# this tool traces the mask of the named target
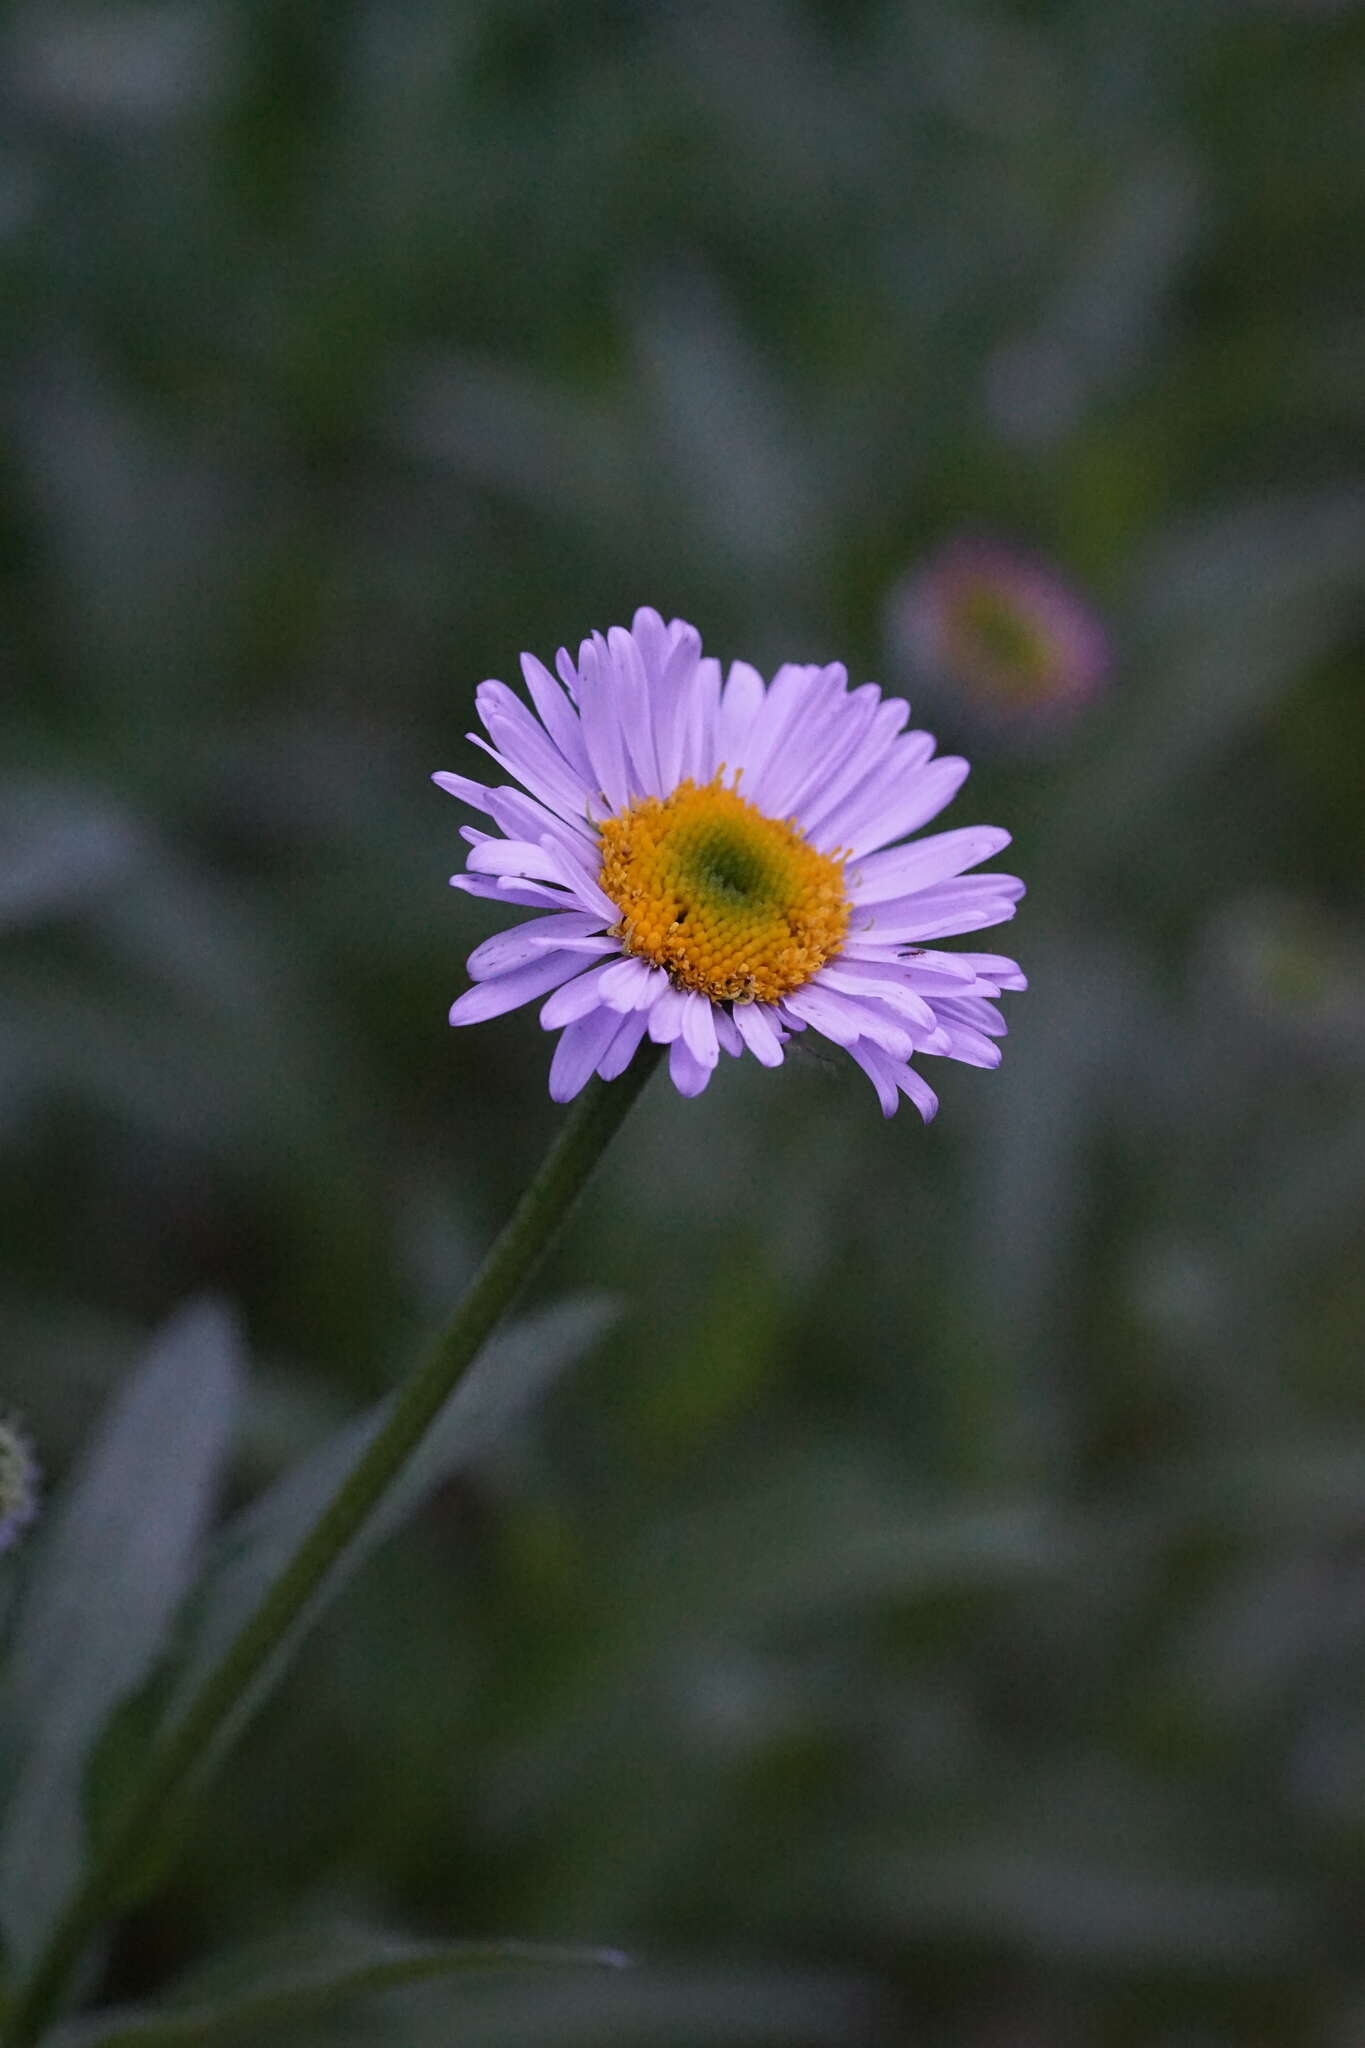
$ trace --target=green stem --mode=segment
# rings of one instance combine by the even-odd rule
[[[153,1757],[146,1776],[56,1923],[7,2020],[4,2048],[31,2048],[63,2001],[68,1983],[114,1898],[126,1896],[126,1874],[145,1859],[179,1817],[178,1800],[209,1750],[346,1545],[355,1536],[420,1442],[570,1211],[578,1195],[658,1062],[661,1050],[646,1042],[625,1074],[612,1083],[591,1079],[449,1323],[399,1392],[385,1425],[369,1444]]]

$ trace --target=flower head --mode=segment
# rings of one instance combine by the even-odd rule
[[[953,686],[968,707],[988,723],[1018,725],[1057,717],[1078,708],[1101,684],[1111,663],[1107,638],[1095,614],[1055,571],[1040,561],[997,541],[960,539],[944,547],[893,593],[888,612],[891,640],[922,675]]]
[[[476,700],[488,736],[469,735],[516,782],[493,787],[440,772],[436,783],[488,817],[496,829],[464,828],[471,852],[453,887],[541,913],[477,946],[467,963],[475,985],[452,1006],[451,1023],[474,1024],[542,997],[541,1024],[560,1033],[549,1075],[553,1099],[570,1100],[594,1072],[609,1080],[624,1070],[644,1037],[668,1047],[671,1080],[687,1096],[704,1090],[721,1051],[779,1065],[790,1037],[810,1029],[846,1049],[871,1079],[888,1116],[904,1092],[928,1119],[937,1099],[909,1061],[918,1052],[994,1067],[1005,1028],[992,999],[1026,984],[1014,962],[989,953],[936,951],[932,942],[1010,919],[1024,886],[1010,875],[966,873],[1009,842],[996,827],[965,827],[897,845],[944,809],[968,772],[965,760],[937,757],[929,734],[904,731],[909,708],[869,683],[850,692],[842,665],[784,665],[767,685],[750,665],[704,658],[695,629],[642,608],[631,626],[583,641],[576,663],[561,649],[557,678],[529,654],[521,662],[534,713],[502,682],[484,682]]]
[[[39,1502],[39,1477],[37,1463],[26,1435],[13,1421],[0,1418],[0,1553],[15,1542],[35,1517]]]

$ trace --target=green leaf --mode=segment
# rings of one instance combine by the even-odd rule
[[[827,2048],[904,2038],[870,1986],[855,1978],[807,1969],[771,1970],[741,1966],[702,1969],[638,1967],[619,1972],[539,1972],[534,1975],[473,1975],[397,1990],[365,2016],[364,2030],[347,2031],[345,2039],[388,2048],[795,2048]],[[288,2032],[289,2048],[332,2048],[340,2032],[302,2020]],[[275,2048],[280,2036],[267,2031],[233,2043],[233,2048]],[[47,2048],[85,2048],[63,2040]]]
[[[206,1998],[204,1976],[160,2005],[112,2009],[65,2025],[49,2037],[49,2048],[193,2048],[197,2043],[238,2043],[250,2029],[271,2030],[365,1996],[439,1978],[494,1973],[623,1969],[628,1959],[612,1949],[506,1941],[417,1942],[400,1940],[363,1928],[332,1936],[332,1953],[281,1964],[277,1952],[248,1951],[215,1963],[211,1974],[222,1983],[250,1984],[249,1991]]]
[[[447,1477],[487,1451],[515,1416],[527,1408],[555,1376],[584,1353],[613,1319],[616,1309],[603,1299],[584,1297],[520,1320],[491,1340],[373,1516],[342,1553],[256,1686],[247,1693],[223,1736],[224,1742],[273,1684],[301,1637],[370,1555]],[[339,1431],[262,1495],[224,1533],[216,1564],[209,1570],[190,1622],[180,1670],[167,1712],[166,1727],[174,1725],[387,1415],[389,1398]]]
[[[157,1658],[189,1583],[231,1435],[240,1385],[239,1348],[234,1322],[220,1305],[203,1301],[180,1312],[156,1338],[143,1365],[114,1399],[82,1464],[36,1545],[4,1674],[0,1721],[11,1784],[0,1837],[0,1927],[14,1959],[34,1956],[79,1870],[84,1846],[82,1796],[87,1760],[113,1714],[139,1687]]]
[[[710,1632],[722,1627],[741,1632],[801,1624],[817,1616],[881,1603],[932,1600],[1017,1584],[1054,1574],[1066,1564],[1074,1547],[1061,1521],[1027,1498],[925,1503],[886,1483],[873,1464],[826,1455],[818,1460],[794,1460],[757,1473],[749,1487],[731,1499],[709,1498],[659,1526],[622,1574],[617,1595],[622,1611],[640,1616],[646,1629],[680,1630],[695,1615]]]

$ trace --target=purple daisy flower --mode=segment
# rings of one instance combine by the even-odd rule
[[[872,1081],[887,1116],[905,1093],[928,1120],[937,1098],[909,1061],[921,1053],[993,1068],[1005,1028],[992,999],[1026,984],[1015,962],[990,953],[937,951],[933,942],[1009,920],[1025,885],[1009,875],[966,873],[1009,843],[997,827],[966,827],[899,844],[943,810],[968,774],[965,760],[936,756],[930,734],[904,731],[909,707],[868,683],[850,692],[843,665],[783,665],[768,685],[750,665],[704,658],[696,629],[641,608],[631,626],[583,641],[576,663],[561,649],[555,677],[530,654],[521,662],[534,713],[501,681],[484,682],[476,699],[488,738],[469,735],[515,782],[492,788],[444,771],[433,780],[490,819],[495,830],[463,829],[472,851],[452,886],[541,914],[478,945],[467,964],[475,985],[452,1006],[452,1024],[478,1023],[542,997],[541,1024],[560,1033],[549,1074],[552,1098],[571,1100],[594,1072],[608,1080],[624,1071],[644,1037],[669,1048],[670,1077],[683,1096],[700,1094],[723,1052],[779,1066],[790,1038],[810,1029],[845,1049]]]
[[[1094,693],[1109,671],[1111,655],[1107,637],[1095,613],[1050,566],[1000,542],[966,538],[949,543],[893,592],[888,611],[891,641],[923,675],[953,684],[974,709],[990,722],[1017,724],[1065,715]]]

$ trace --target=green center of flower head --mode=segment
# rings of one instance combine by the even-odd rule
[[[615,930],[627,952],[665,970],[676,988],[704,994],[714,1001],[775,1001],[810,979],[842,942],[850,916],[841,860],[812,849],[792,821],[771,819],[717,778],[703,787],[686,780],[665,799],[645,798],[602,825],[601,887],[623,913]]]
[[[1017,599],[987,584],[977,584],[961,594],[953,608],[953,629],[961,659],[990,683],[1008,694],[1030,695],[1047,691],[1056,665],[1053,642],[1045,628],[1022,608]]]
[[[782,901],[787,879],[780,864],[772,859],[770,850],[745,831],[745,821],[723,816],[688,833],[685,828],[679,835],[679,864],[695,896],[728,899],[735,905],[753,908]]]

